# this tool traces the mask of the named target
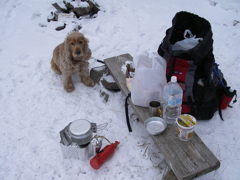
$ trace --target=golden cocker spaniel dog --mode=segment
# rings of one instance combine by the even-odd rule
[[[62,74],[62,78],[63,84],[65,91],[70,92],[74,90],[74,87],[71,76],[74,73],[79,73],[80,77],[82,81],[86,86],[93,87],[94,83],[92,79],[91,78],[90,79],[88,66],[89,66],[88,60],[90,59],[91,55],[91,51],[89,48],[88,43],[88,39],[84,37],[84,35],[78,32],[72,32],[66,37],[65,41],[56,47],[53,52],[53,56],[51,62],[51,67],[53,71],[59,74]]]

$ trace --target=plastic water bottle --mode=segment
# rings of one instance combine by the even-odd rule
[[[163,118],[165,119],[168,124],[172,124],[176,123],[176,121],[177,117],[181,114],[182,96],[183,92],[181,87],[180,86],[177,82],[177,78],[176,76],[172,76],[171,79],[171,81],[167,83],[164,87],[164,102],[165,100],[163,111]]]

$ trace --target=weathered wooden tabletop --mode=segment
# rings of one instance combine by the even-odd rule
[[[166,161],[176,177],[180,180],[189,180],[212,171],[220,167],[220,162],[211,151],[203,142],[198,135],[194,132],[192,137],[189,141],[185,142],[178,139],[175,125],[168,125],[164,133],[159,135],[155,136],[150,135],[164,156]],[[121,69],[125,62],[134,60],[130,54],[123,54],[123,55],[112,57],[104,60],[105,63],[109,70],[119,87],[126,96],[128,95],[129,91],[126,85],[126,78],[124,74]],[[129,102],[134,110],[140,121],[144,122],[149,116],[148,108],[136,106],[132,103],[131,98],[129,98]]]

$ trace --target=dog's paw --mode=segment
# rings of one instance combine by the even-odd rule
[[[82,80],[85,85],[89,87],[93,87],[95,84],[93,80],[89,77],[86,77]]]
[[[67,92],[72,92],[74,89],[74,87],[72,83],[68,83],[70,84],[64,85],[64,90]]]

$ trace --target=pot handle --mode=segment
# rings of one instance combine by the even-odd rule
[[[95,123],[91,123],[91,128],[93,132],[93,133],[97,133],[97,124]]]

